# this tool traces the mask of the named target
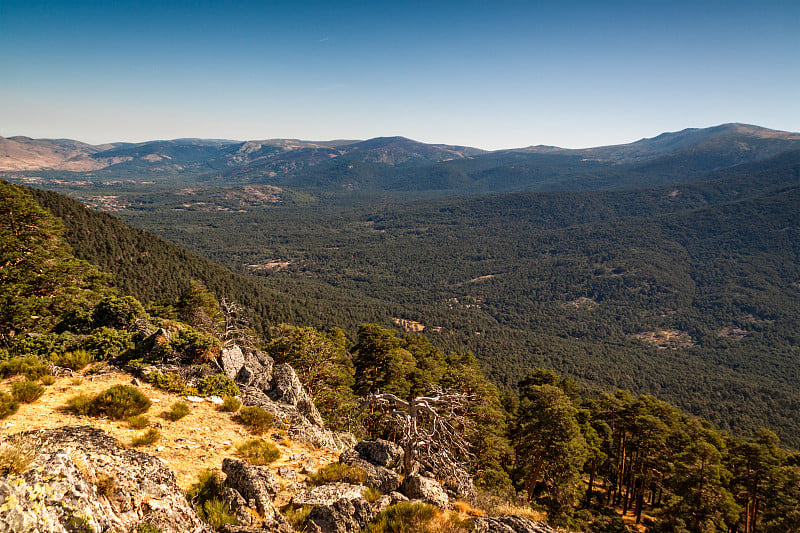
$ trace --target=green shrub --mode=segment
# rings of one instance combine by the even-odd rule
[[[176,402],[171,405],[170,411],[165,413],[165,418],[166,418],[172,421],[177,421],[189,414],[190,410],[188,405],[184,403],[180,402]]]
[[[233,396],[227,395],[223,399],[223,403],[217,407],[217,410],[224,412],[236,412],[241,406],[241,401]]]
[[[92,399],[90,396],[83,394],[79,394],[69,398],[67,401],[67,408],[74,413],[80,415],[88,415],[91,409]]]
[[[374,503],[382,496],[382,492],[378,489],[373,487],[366,487],[362,493],[366,501],[370,503]]]
[[[343,482],[353,484],[361,484],[366,480],[367,474],[362,468],[340,463],[331,463],[321,468],[315,473],[308,476],[308,483],[313,486],[317,486],[337,482]]]
[[[182,354],[184,360],[196,363],[205,362],[209,362],[219,355],[220,351],[219,343],[214,337],[198,332],[193,329],[181,329],[172,340],[171,346],[174,351]]]
[[[123,385],[116,385],[102,392],[95,398],[91,402],[90,414],[96,416],[100,416],[104,415],[116,420],[123,420],[131,416],[141,414],[145,412],[150,408],[151,404],[150,400],[140,391],[135,387]]]
[[[132,447],[136,447],[148,445],[152,444],[156,442],[161,438],[161,434],[158,430],[154,428],[149,428],[146,432],[139,436],[132,439],[131,444]]]
[[[49,367],[36,357],[29,356],[27,357],[15,357],[7,361],[0,363],[0,378],[6,378],[19,375],[23,375],[28,379],[33,381],[51,373]]]
[[[40,378],[42,384],[46,386],[49,386],[54,384],[56,380],[55,376],[49,375],[45,375]]]
[[[213,498],[204,502],[201,509],[200,516],[215,529],[219,529],[223,524],[231,524],[235,525],[237,522],[235,518],[231,513],[227,503],[220,498]]]
[[[144,379],[148,382],[168,392],[177,394],[186,395],[196,392],[195,389],[189,387],[181,375],[174,373],[170,373],[150,372]]]
[[[67,368],[76,371],[81,370],[94,361],[94,358],[91,353],[83,349],[78,349],[80,350],[69,351],[53,357],[52,361],[55,365]]]
[[[128,331],[113,329],[106,327],[101,327],[96,329],[83,339],[82,344],[93,356],[97,360],[107,360],[117,357],[128,350],[132,349],[134,346],[133,340],[134,334]]]
[[[438,515],[435,507],[428,504],[416,502],[401,502],[379,513],[364,529],[364,533],[434,533],[430,523]]]
[[[187,497],[199,507],[202,506],[202,503],[214,497],[220,497],[224,488],[222,480],[218,472],[209,469],[198,473],[198,482],[193,484],[187,492]]]
[[[149,426],[150,422],[149,418],[143,415],[136,415],[127,418],[127,421],[130,427],[134,429],[143,429]]]
[[[259,466],[266,465],[277,460],[280,456],[280,452],[277,446],[273,443],[258,439],[253,439],[247,441],[237,448],[238,453],[242,456],[244,460],[251,464]]]
[[[26,378],[26,380],[15,382],[11,385],[12,393],[13,397],[18,401],[25,403],[32,403],[41,397],[44,392],[44,387]]]
[[[250,432],[256,435],[259,435],[272,427],[273,417],[271,413],[258,406],[244,406],[239,411],[239,420],[243,425],[247,427]]]
[[[199,515],[207,522],[216,528],[226,523],[235,524],[235,519],[231,516],[230,511],[224,503],[222,499],[222,495],[224,488],[223,482],[219,474],[212,470],[208,470],[201,472],[198,476],[198,482],[192,485],[187,492],[187,496],[194,505]]]
[[[4,392],[0,392],[0,419],[5,418],[17,412],[19,405],[18,401],[13,397]]]
[[[283,511],[284,516],[293,528],[298,529],[306,519],[312,510],[312,507],[306,505],[301,507],[289,507]]]
[[[149,523],[143,523],[139,524],[135,530],[134,529],[135,533],[163,533],[162,529],[156,526]]]
[[[200,395],[205,396],[215,395],[220,397],[229,396],[235,396],[239,394],[240,390],[233,380],[224,374],[216,374],[203,379],[198,382],[197,389]]]
[[[125,296],[121,297],[111,296],[102,299],[95,307],[92,312],[93,324],[95,328],[104,326],[118,330],[128,328],[135,325],[138,320],[147,320],[147,315],[141,303],[136,299],[130,296]]]

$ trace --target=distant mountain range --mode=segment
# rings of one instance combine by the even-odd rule
[[[577,149],[540,146],[490,152],[469,147],[422,143],[402,137],[380,137],[364,141],[342,140],[320,142],[283,139],[244,142],[227,140],[181,139],[95,146],[71,140],[36,140],[25,137],[0,138],[0,171],[13,172],[48,171],[64,179],[119,178],[194,181],[208,185],[267,184],[302,190],[331,191],[434,191],[450,193],[474,193],[543,190],[613,189],[681,183],[711,171],[767,159],[792,150],[800,150],[800,134],[741,124],[727,124],[705,129],[688,129],[622,145]]]

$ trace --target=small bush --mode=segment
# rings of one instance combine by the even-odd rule
[[[44,387],[26,378],[24,381],[14,382],[11,386],[13,397],[18,401],[25,403],[32,403],[41,397],[44,392]]]
[[[217,407],[217,410],[224,412],[236,412],[241,406],[241,401],[234,397],[227,394],[223,399],[223,403]]]
[[[23,375],[28,379],[33,381],[51,373],[49,367],[36,357],[16,357],[4,362],[0,363],[0,378],[6,378],[19,375]]]
[[[170,411],[165,413],[165,418],[166,418],[172,421],[176,421],[188,415],[190,411],[189,407],[187,404],[180,402],[176,402],[171,405]]]
[[[198,473],[198,482],[193,484],[187,492],[187,497],[199,507],[202,506],[202,503],[214,497],[220,497],[224,489],[222,480],[218,472],[209,469]]]
[[[377,515],[364,529],[363,533],[433,533],[440,529],[431,524],[437,515],[437,509],[431,505],[417,502],[400,502]],[[446,531],[458,531],[453,529],[446,529]]]
[[[22,437],[18,435],[9,438],[0,443],[0,476],[4,476],[11,473],[20,474],[25,471],[38,454],[40,443],[38,439],[31,440],[30,437]]]
[[[315,473],[308,476],[308,483],[313,486],[317,486],[337,482],[343,482],[353,484],[361,484],[366,480],[367,474],[362,468],[339,463],[331,463],[321,468]]]
[[[99,394],[91,403],[90,415],[99,416],[104,415],[116,420],[123,420],[131,416],[141,414],[145,412],[150,408],[151,404],[150,400],[140,391],[135,387],[123,385],[115,385]]]
[[[92,398],[84,394],[79,394],[69,398],[67,401],[67,408],[74,413],[80,415],[88,415],[91,409]]]
[[[156,442],[160,439],[161,435],[159,431],[154,428],[150,428],[143,434],[139,436],[134,438],[131,442],[131,447],[136,447],[148,445],[152,444]]]
[[[283,511],[284,516],[293,528],[298,529],[306,519],[310,513],[312,509],[311,507],[306,505],[301,507],[289,507]]]
[[[149,523],[143,523],[139,524],[135,530],[135,533],[163,533],[162,529],[156,526]]]
[[[141,415],[136,415],[127,418],[127,421],[130,427],[134,429],[143,429],[149,426],[150,422],[147,416]]]
[[[242,424],[247,427],[250,432],[256,435],[259,435],[272,427],[273,417],[271,413],[258,406],[247,406],[241,408],[239,412],[239,419]]]
[[[363,495],[366,501],[370,503],[374,503],[382,496],[382,492],[378,489],[373,487],[366,487],[363,491]]]
[[[55,365],[71,369],[71,370],[76,371],[81,370],[94,361],[92,354],[85,350],[79,349],[80,350],[69,351],[53,357],[52,361]]]
[[[95,307],[92,316],[95,328],[105,326],[114,329],[123,329],[132,327],[138,321],[147,319],[147,315],[141,303],[133,297],[129,296],[118,297],[114,296],[103,298]]]
[[[55,383],[56,379],[54,376],[50,375],[43,375],[40,380],[43,385],[48,386],[52,385]]]
[[[238,524],[235,518],[231,513],[229,508],[226,502],[219,498],[213,498],[203,503],[200,514],[203,519],[215,529],[219,529],[223,524]]]
[[[10,395],[6,393],[0,392],[0,419],[5,418],[17,412],[19,406],[19,402],[15,398]]]
[[[150,372],[145,378],[146,381],[168,392],[171,392],[177,394],[189,394],[194,391],[188,386],[183,377],[176,373],[170,373]]]
[[[280,456],[280,452],[278,448],[275,444],[259,439],[253,439],[247,441],[237,448],[238,452],[248,463],[259,466],[266,465],[277,460]]]
[[[202,396],[207,396],[214,395],[222,397],[227,396],[235,396],[239,394],[240,390],[233,380],[224,374],[215,374],[199,381],[197,387],[198,392]]]
[[[81,385],[83,382],[82,378],[78,378],[80,377],[76,378],[72,378],[70,381],[70,385],[75,386]]]

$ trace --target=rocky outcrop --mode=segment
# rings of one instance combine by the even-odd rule
[[[98,532],[113,531],[128,532],[144,524],[153,525],[165,533],[212,532],[211,528],[201,521],[176,483],[175,475],[160,460],[140,452],[121,448],[115,440],[96,428],[83,426],[28,432],[7,438],[4,443],[5,448],[29,453],[30,462],[20,464],[18,473],[8,473],[0,478],[0,531],[17,533],[36,531],[41,533],[76,531]]]
[[[273,414],[273,426],[287,431],[289,439],[338,452],[353,446],[357,440],[348,432],[334,432],[325,428],[324,422],[311,397],[305,390],[291,365],[285,364],[274,367],[274,361],[265,353],[255,350],[244,354],[244,364],[236,372],[236,380],[241,392],[241,399],[245,405],[258,405]]]
[[[521,516],[506,516],[486,518],[475,518],[472,533],[557,533],[554,529],[547,525]]]
[[[234,344],[233,346],[222,350],[220,357],[220,364],[224,373],[231,379],[235,379],[239,372],[245,364],[245,357],[240,347]]]
[[[228,458],[224,458],[222,466],[222,470],[226,476],[223,495],[224,499],[234,513],[239,523],[243,525],[253,526],[270,531],[292,531],[291,527],[273,504],[273,500],[280,491],[280,483],[269,468],[251,465],[244,461]],[[249,510],[257,511],[259,519]]]
[[[308,506],[312,508],[303,525],[303,531],[314,533],[354,533],[362,530],[369,521],[382,510],[383,506],[370,504],[363,496],[364,486],[343,483],[335,483],[316,487],[296,494],[292,499],[292,505],[297,507]],[[383,499],[384,506],[389,504],[389,499]]]
[[[415,474],[407,476],[403,481],[401,487],[401,491],[409,498],[413,500],[420,500],[443,509],[449,507],[449,499],[445,491],[439,483],[434,479]]]
[[[395,491],[400,487],[401,481],[401,477],[398,473],[383,466],[376,465],[362,457],[357,450],[358,444],[355,450],[349,450],[342,453],[339,458],[340,463],[358,467],[366,472],[367,478],[363,484],[378,489],[385,494]]]
[[[274,369],[271,389],[268,393],[269,397],[274,401],[294,406],[299,412],[303,416],[313,425],[324,426],[324,422],[312,399],[305,390],[294,370],[289,364],[283,364]]]
[[[361,441],[355,446],[355,450],[361,458],[374,465],[392,469],[401,467],[403,459],[403,450],[399,445],[382,439],[374,441]]]

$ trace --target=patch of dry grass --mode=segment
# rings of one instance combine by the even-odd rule
[[[190,413],[177,424],[164,424],[159,442],[146,448],[147,453],[163,460],[175,473],[180,487],[187,490],[197,479],[199,472],[211,466],[220,467],[223,458],[235,456],[237,447],[253,437],[235,420],[236,414],[217,411],[213,403],[205,401],[201,403],[190,403]],[[20,404],[18,412],[0,421],[0,438],[27,430],[47,429],[65,426],[90,425],[103,430],[122,444],[131,442],[141,431],[131,427],[125,419],[120,421],[76,415],[64,409],[67,399],[80,393],[92,397],[114,385],[129,385],[132,379],[131,375],[110,367],[110,372],[92,376],[76,373],[75,377],[59,377],[37,401],[31,404]],[[298,479],[302,481],[306,477],[300,473],[304,461],[310,458],[315,460],[318,467],[338,461],[338,454],[283,439],[279,444],[281,457],[268,466],[275,471],[283,465],[298,471]],[[154,408],[168,409],[172,404],[186,399],[159,389],[149,384],[142,384],[139,388],[153,403]],[[277,504],[286,505],[293,494],[287,490],[278,495]],[[0,380],[0,391],[10,392],[11,379]],[[271,430],[283,436],[285,431]]]

